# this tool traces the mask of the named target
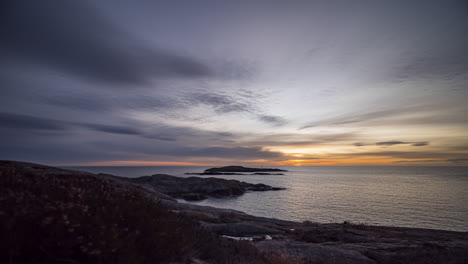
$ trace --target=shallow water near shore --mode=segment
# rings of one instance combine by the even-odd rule
[[[239,210],[253,215],[289,220],[300,221],[307,220],[326,223],[348,221],[368,224],[426,228],[459,231],[468,231],[468,167],[333,167],[277,167],[288,170],[284,175],[219,175],[214,177],[238,180],[253,183],[262,183],[277,187],[287,187],[285,191],[249,192],[239,197],[221,198],[212,198],[202,201],[189,203]],[[201,172],[209,167],[153,166],[155,167],[66,167],[70,169],[75,169],[97,173],[107,173],[120,176],[133,177],[163,173],[176,176],[189,177],[185,172]]]

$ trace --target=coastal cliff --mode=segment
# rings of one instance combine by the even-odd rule
[[[180,198],[187,194],[213,196],[209,190],[224,190],[213,195],[240,195],[254,186],[247,183],[210,178],[204,179],[195,177],[183,178],[166,175],[147,176],[134,179],[69,170],[24,162],[0,161],[0,234],[0,262],[5,263],[207,263],[402,263],[468,263],[468,233],[424,229],[374,226],[350,223],[323,224],[306,221],[302,223],[254,216],[233,210],[209,207],[177,202],[174,198]]]

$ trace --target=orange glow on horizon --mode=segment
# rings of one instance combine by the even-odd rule
[[[404,160],[396,158],[373,157],[375,158],[335,159],[331,158],[327,158],[304,160],[294,159],[271,163],[271,165],[280,166],[410,166],[447,165],[454,165],[444,161],[428,163],[423,161],[419,162],[415,160]]]
[[[442,161],[429,163],[423,161],[419,162],[416,160],[405,160],[396,158],[380,157],[370,157],[366,158],[363,157],[359,158],[347,158],[343,159],[337,158],[298,159],[292,159],[280,161],[256,160],[241,160],[235,161],[231,160],[223,162],[221,160],[214,163],[166,161],[112,161],[94,162],[75,164],[68,164],[63,166],[209,166],[214,167],[218,166],[239,165],[255,167],[264,166],[421,166],[436,165],[440,166],[451,165],[453,166],[454,164]],[[462,166],[466,164],[457,164]]]

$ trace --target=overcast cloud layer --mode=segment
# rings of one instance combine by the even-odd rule
[[[468,3],[462,0],[435,1],[254,1],[146,1],[5,0],[0,6],[0,159],[20,160],[58,165],[178,163],[182,164],[309,165],[468,165],[468,43]]]

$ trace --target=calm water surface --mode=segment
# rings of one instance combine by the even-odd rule
[[[212,198],[198,202],[192,202],[196,204],[239,210],[254,215],[299,221],[308,220],[320,222],[339,222],[348,221],[373,224],[441,229],[459,231],[468,231],[468,167],[281,167],[288,170],[284,175],[245,175],[215,176],[220,178],[235,179],[252,183],[263,183],[274,186],[287,187],[286,191],[258,192],[250,192],[238,197],[216,199]],[[131,177],[164,173],[176,176],[188,177],[184,172],[200,172],[208,167],[73,167],[77,169],[98,173],[110,173],[116,175]]]

